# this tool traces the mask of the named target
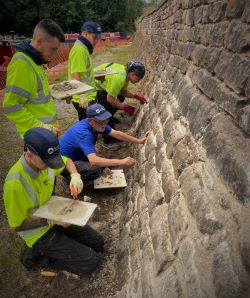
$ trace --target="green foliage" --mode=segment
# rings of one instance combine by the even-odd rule
[[[142,0],[116,0],[110,1],[104,0],[100,1],[82,0],[71,0],[67,1],[59,0],[7,0],[1,1],[0,8],[0,33],[7,34],[11,31],[15,31],[19,35],[25,34],[30,37],[32,35],[32,31],[37,22],[43,18],[50,18],[57,22],[61,26],[65,33],[75,32],[79,32],[82,24],[84,21],[91,20],[100,23],[103,31],[118,31],[133,32],[135,19],[142,14],[143,6],[144,4]]]

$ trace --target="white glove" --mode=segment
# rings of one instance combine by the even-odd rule
[[[52,226],[53,225],[59,225],[65,228],[69,227],[71,225],[60,221],[59,221],[48,219],[47,220],[48,225]]]
[[[42,122],[41,121],[40,127],[42,127],[49,130],[55,134],[57,136],[61,135],[62,131],[61,133],[60,126],[57,124],[52,125],[50,124],[46,124]]]
[[[78,173],[72,173],[71,176],[70,186],[71,194],[74,198],[75,197],[80,193],[81,193],[81,192],[83,188],[83,183],[81,179],[81,175]]]
[[[88,100],[84,94],[81,94],[80,96],[79,103],[79,107],[86,109],[87,109],[89,101]]]

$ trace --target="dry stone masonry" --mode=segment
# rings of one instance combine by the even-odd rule
[[[118,297],[166,297],[170,298],[181,297],[199,298],[208,297],[229,298],[250,297],[250,87],[250,0],[169,0],[161,2],[152,12],[142,16],[137,25],[137,58],[146,63],[147,73],[143,85],[143,90],[150,103],[142,107],[138,113],[134,125],[134,131],[139,134],[151,129],[146,145],[139,151],[135,148],[134,155],[138,162],[128,173],[129,183],[127,188],[125,209],[122,215],[120,227],[119,264],[119,288]]]

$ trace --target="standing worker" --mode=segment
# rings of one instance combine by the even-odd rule
[[[101,28],[99,24],[89,21],[83,24],[81,29],[81,33],[75,43],[70,52],[68,62],[68,78],[69,80],[73,79],[78,80],[87,84],[91,86],[95,87],[94,72],[93,63],[91,55],[96,44],[97,40],[101,38]],[[74,106],[78,113],[78,118],[80,120],[86,117],[86,109],[89,103],[95,100],[96,93],[95,91],[80,95],[76,95],[72,97],[72,102]]]
[[[141,62],[137,61],[129,61],[126,66],[120,64],[114,63],[106,63],[101,65],[96,68],[97,71],[102,70],[112,70],[117,73],[106,75],[103,80],[98,84],[99,88],[96,99],[101,104],[112,114],[112,116],[107,124],[114,129],[114,115],[117,110],[123,110],[131,115],[135,112],[135,108],[123,102],[125,97],[138,99],[142,104],[147,103],[147,101],[144,96],[138,95],[133,93],[128,90],[128,85],[130,81],[133,84],[137,83],[144,77],[145,73],[145,67]],[[111,150],[115,150],[119,149],[119,145],[115,141],[114,139],[109,136],[104,136],[104,147]]]
[[[55,105],[49,91],[49,86],[47,77],[43,68],[43,64],[49,62],[60,46],[60,42],[65,40],[64,34],[61,28],[53,21],[48,19],[44,19],[37,24],[34,30],[31,42],[24,41],[17,47],[17,51],[8,66],[7,73],[7,77],[5,93],[3,104],[3,111],[7,118],[15,124],[18,132],[22,139],[25,132],[31,128],[36,127],[43,127],[52,131],[57,135],[60,134],[60,128],[57,122],[57,115]]]
[[[67,225],[61,222],[35,217],[33,214],[36,209],[44,205],[51,197],[53,192],[55,176],[59,175],[65,166],[71,177],[70,184],[72,195],[77,196],[82,190],[83,184],[72,160],[60,156],[59,143],[57,138],[51,131],[39,127],[28,130],[24,135],[24,139],[26,150],[19,160],[10,170],[6,178],[4,186],[4,202],[9,224],[19,235],[25,241],[27,246],[22,257],[22,264],[28,268],[31,268],[40,263],[45,264],[60,269],[70,271],[74,273],[89,273],[95,270],[99,262],[95,251],[101,250],[104,244],[103,237],[89,226],[80,227]]]

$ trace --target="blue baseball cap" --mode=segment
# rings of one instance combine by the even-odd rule
[[[27,148],[30,151],[34,154],[40,157],[42,160],[49,168],[56,169],[63,167],[65,167],[65,165],[60,154],[59,146],[59,142],[55,134],[47,129],[39,127],[35,127],[27,131],[24,135],[24,141]]]
[[[94,33],[99,40],[101,38],[101,34],[102,32],[101,28],[99,24],[91,21],[88,21],[84,23],[83,24],[81,28],[81,31],[87,31],[91,33]]]
[[[101,121],[109,119],[112,115],[112,114],[105,109],[102,105],[97,103],[89,106],[86,111],[86,114],[88,118],[93,118]]]

